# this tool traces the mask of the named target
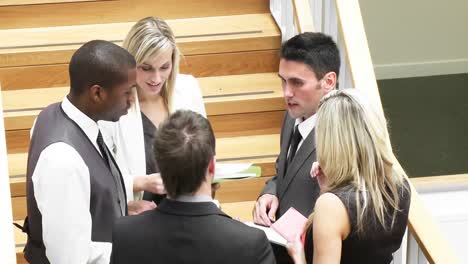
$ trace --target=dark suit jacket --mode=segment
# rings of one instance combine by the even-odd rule
[[[232,219],[224,213],[211,202],[199,202],[195,203],[181,202],[165,199],[156,209],[136,216],[123,217],[118,219],[114,227],[111,263],[117,264],[124,263],[224,263],[275,263],[274,256],[270,245],[263,231],[249,227],[242,223]]]
[[[286,164],[287,160],[287,155],[295,124],[295,119],[291,118],[287,112],[286,112],[282,127],[280,148],[280,153],[276,161],[276,176],[269,180],[261,194],[272,194],[277,196],[279,200],[279,208],[276,217],[278,218],[286,212],[292,206],[307,217],[312,211],[320,192],[317,180],[310,177],[310,170],[313,162],[316,161],[315,142],[315,132],[313,129],[310,133],[304,140],[291,163],[287,168]]]

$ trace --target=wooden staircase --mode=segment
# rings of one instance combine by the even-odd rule
[[[38,113],[49,104],[62,100],[68,91],[68,63],[73,52],[84,43],[93,39],[103,39],[121,45],[124,37],[135,21],[147,16],[158,16],[166,19],[176,35],[176,40],[183,55],[180,72],[194,75],[200,84],[209,120],[213,126],[217,140],[217,160],[227,162],[252,162],[262,167],[262,178],[224,182],[216,197],[226,209],[253,206],[251,201],[256,199],[266,180],[275,174],[275,162],[279,149],[279,135],[285,107],[277,71],[279,62],[278,53],[281,43],[281,35],[269,11],[269,0],[206,0],[202,1],[190,0],[177,1],[167,0],[144,1],[140,0],[110,0],[98,1],[76,0],[0,0],[0,80],[2,91],[12,203],[14,220],[21,223],[26,214],[25,181],[27,155],[31,126]],[[27,237],[15,229],[18,263],[24,263],[22,252]]]
[[[129,22],[136,21],[147,16],[156,16],[165,19],[222,16],[226,16],[248,14],[269,13],[269,2],[262,0],[205,0],[201,1],[193,0],[181,0],[177,1],[169,0],[154,0],[150,1],[144,0],[0,0],[0,29],[34,28],[73,25],[98,24],[120,22]]]

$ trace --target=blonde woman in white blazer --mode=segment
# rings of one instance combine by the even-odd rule
[[[122,173],[126,177],[133,177],[133,186],[126,186],[128,194],[133,192],[134,201],[129,201],[129,214],[136,214],[154,208],[156,203],[165,192],[152,149],[153,145],[154,133],[160,122],[177,110],[182,109],[192,110],[206,117],[206,113],[201,92],[196,79],[190,75],[179,74],[179,65],[180,53],[175,42],[175,36],[165,21],[152,17],[148,17],[139,21],[132,27],[124,41],[123,45],[135,58],[137,62],[137,85],[134,91],[135,100],[127,115],[122,117],[117,123],[101,122],[100,126],[107,144],[113,151]],[[145,190],[145,199],[150,201],[141,201],[142,197]]]

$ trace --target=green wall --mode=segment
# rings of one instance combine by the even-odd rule
[[[381,99],[389,125],[393,148],[400,162],[410,177],[426,176],[468,173],[468,74],[448,75],[381,80],[378,81]]]

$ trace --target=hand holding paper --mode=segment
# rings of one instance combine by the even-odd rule
[[[304,246],[299,236],[295,236],[297,237],[292,241],[288,241],[287,245],[286,246],[288,253],[291,257],[293,260],[295,264],[303,264],[307,263],[305,257]]]
[[[305,226],[307,222],[307,218],[300,213],[295,209],[292,206],[288,211],[275,222],[271,227],[274,230],[282,236],[289,242],[293,241],[299,234],[299,236],[303,233]]]
[[[276,244],[284,246],[289,242],[292,242],[299,236],[303,233],[305,226],[307,222],[307,218],[300,213],[295,209],[291,207],[288,211],[275,222],[270,228],[252,223],[250,222],[246,222],[247,225],[260,229],[264,231],[269,241]]]

